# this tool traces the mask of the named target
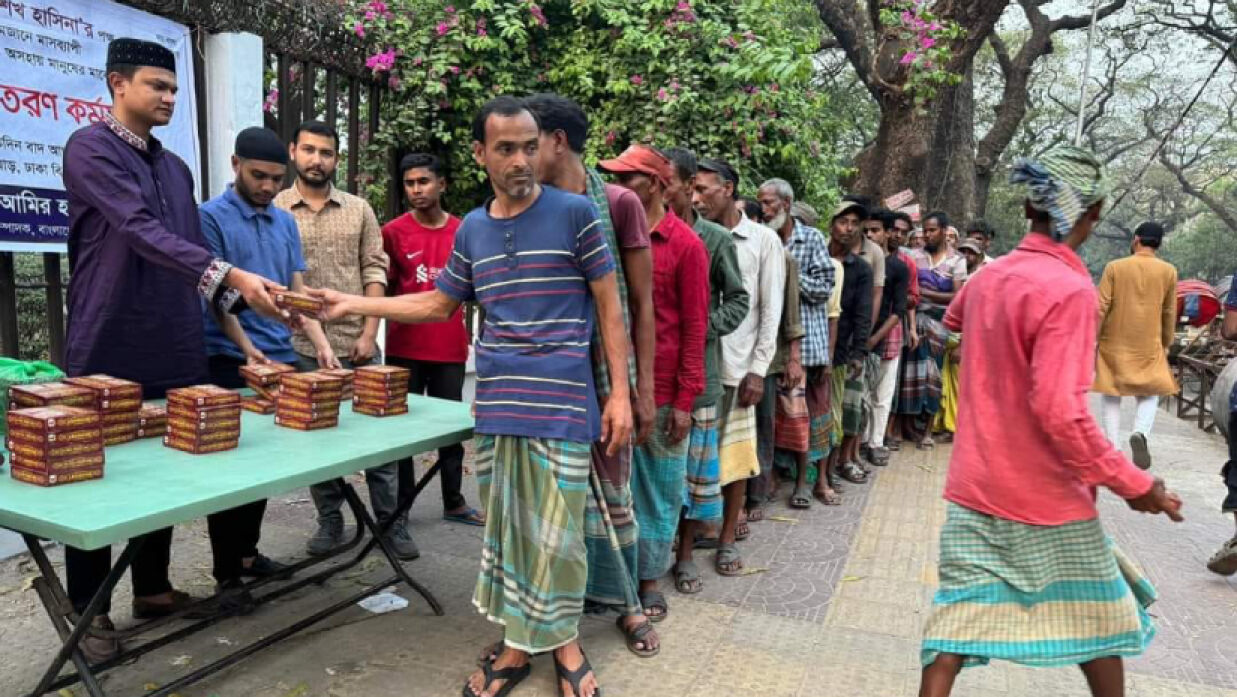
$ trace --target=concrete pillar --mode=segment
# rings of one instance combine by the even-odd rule
[[[263,125],[262,105],[265,96],[263,88],[264,56],[262,39],[257,35],[246,33],[207,34],[204,55],[207,104],[208,151],[202,154],[209,164],[209,191],[211,197],[219,195],[233,179],[231,157],[236,136],[244,128]]]

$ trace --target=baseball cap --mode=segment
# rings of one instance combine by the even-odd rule
[[[672,173],[672,164],[668,158],[660,152],[649,146],[636,144],[630,146],[620,154],[617,158],[599,161],[598,165],[601,170],[611,173],[641,173],[658,178],[663,184],[667,183]]]

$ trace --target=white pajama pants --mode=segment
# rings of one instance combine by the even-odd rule
[[[1121,442],[1119,437],[1122,396],[1101,395],[1102,399],[1101,406],[1102,425],[1106,436],[1116,448],[1121,449]],[[1155,419],[1159,400],[1159,396],[1140,396],[1134,398],[1136,402],[1136,411],[1133,432],[1141,433],[1145,436],[1149,436]]]
[[[871,448],[884,448],[886,431],[892,407],[893,400],[898,381],[899,368],[901,356],[892,359],[880,361],[878,370],[872,384],[873,404],[871,417],[868,421],[864,440]]]

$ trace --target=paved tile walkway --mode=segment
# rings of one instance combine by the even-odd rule
[[[753,538],[742,546],[751,575],[725,580],[710,571],[711,552],[697,552],[706,574],[706,591],[690,598],[670,592],[671,615],[660,627],[664,645],[660,657],[640,660],[627,652],[610,620],[586,618],[581,632],[608,696],[910,697],[918,685],[918,635],[931,601],[936,572],[937,536],[945,514],[941,494],[950,449],[942,446],[931,452],[904,451],[868,485],[849,487],[842,507],[792,511],[781,501],[768,510],[775,519],[753,524]],[[457,695],[479,647],[499,636],[495,628],[476,615],[469,600],[476,571],[479,530],[440,522],[437,490],[430,490],[414,512],[413,529],[425,555],[408,568],[436,591],[448,615],[434,618],[415,594],[408,610],[377,617],[355,608],[180,695],[184,697],[340,697]],[[1232,523],[1217,512],[1224,491],[1216,473],[1225,456],[1222,441],[1162,412],[1152,445],[1156,469],[1185,498],[1187,522],[1178,526],[1129,511],[1123,503],[1106,495],[1101,506],[1107,528],[1120,545],[1142,563],[1163,597],[1153,609],[1160,633],[1147,655],[1129,663],[1131,697],[1237,697],[1237,653],[1225,649],[1237,632],[1237,588],[1202,568],[1207,556],[1232,533]],[[207,661],[229,644],[237,646],[322,603],[355,590],[363,574],[355,572],[266,607],[252,617],[232,620],[175,647],[152,654],[110,676],[105,685],[117,695],[133,695]],[[54,641],[23,581],[33,572],[17,558],[0,564],[0,696],[17,694],[32,683]],[[955,694],[961,697],[1085,696],[1085,684],[1077,669],[1033,670],[998,664],[964,672]],[[261,548],[275,556],[296,557],[312,525],[313,509],[304,493],[272,502]],[[209,588],[209,558],[202,522],[178,528],[173,572],[178,586],[201,593]],[[540,657],[528,682],[515,692],[516,697],[556,696],[551,661]],[[127,607],[127,581],[118,594],[117,609]]]

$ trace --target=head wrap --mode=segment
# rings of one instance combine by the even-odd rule
[[[115,65],[129,65],[161,68],[176,73],[175,59],[174,54],[161,44],[132,38],[118,38],[109,42],[106,63],[106,69],[110,71]]]
[[[1092,205],[1105,199],[1109,192],[1109,183],[1104,165],[1089,151],[1073,146],[1057,146],[1037,159],[1019,158],[1015,163],[1010,179],[1011,183],[1027,185],[1027,201],[1033,209],[1050,215],[1052,219],[1052,237],[1059,242],[1063,240]]]
[[[250,127],[241,131],[236,138],[234,152],[237,157],[243,159],[250,159],[286,165],[290,159],[288,149],[272,129],[261,127]]]

